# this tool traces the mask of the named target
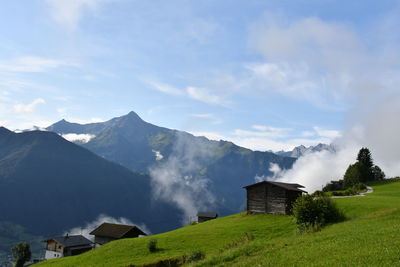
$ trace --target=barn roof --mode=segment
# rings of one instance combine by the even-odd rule
[[[78,247],[76,246],[85,247],[90,246],[92,243],[93,242],[81,235],[64,235],[66,236],[62,236],[51,238],[43,241],[46,242],[47,242],[52,240],[60,244],[64,247]]]
[[[218,214],[217,213],[207,212],[198,212],[197,215],[197,217],[202,217],[213,218],[217,218],[218,216]]]
[[[305,187],[301,185],[296,183],[288,183],[269,181],[264,181],[250,185],[242,187],[246,189],[250,187],[257,186],[265,184],[271,184],[285,189],[291,191],[295,191],[307,193],[306,191],[300,189],[298,188],[303,188]]]
[[[91,232],[90,231],[90,235],[101,236],[106,237],[117,238],[121,238],[125,236],[128,232],[133,231],[138,235],[148,235],[145,233],[140,229],[136,226],[130,225],[117,224],[109,223],[103,223],[98,227]]]

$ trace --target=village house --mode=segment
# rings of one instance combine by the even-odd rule
[[[70,235],[66,234],[68,235],[57,237],[52,238],[42,241],[46,243],[45,254],[45,260],[51,259],[70,256],[77,255],[92,249],[93,247],[93,242],[81,235]]]
[[[215,219],[219,216],[218,215],[217,213],[207,212],[198,212],[197,215],[197,222],[199,223],[214,219]]]
[[[102,245],[111,241],[119,239],[128,238],[133,238],[148,235],[136,226],[130,225],[117,224],[109,223],[103,223],[98,227],[91,232],[90,235],[94,235],[96,244]]]
[[[259,213],[282,214],[290,214],[294,202],[298,197],[307,192],[300,189],[305,187],[298,184],[286,183],[267,181],[264,181],[250,185],[244,187],[247,191],[247,213]]]

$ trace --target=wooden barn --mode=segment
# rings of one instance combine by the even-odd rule
[[[250,213],[259,213],[282,214],[290,214],[292,207],[293,203],[298,197],[307,192],[300,189],[305,187],[298,184],[286,183],[267,181],[263,181],[261,182],[250,185],[244,187],[247,191],[247,211]]]
[[[45,254],[45,259],[50,259],[69,256],[77,255],[92,249],[93,247],[93,243],[82,235],[70,235],[66,234],[68,235],[57,237],[52,238],[42,241],[46,243]]]
[[[89,234],[95,236],[95,243],[102,245],[111,241],[119,239],[128,238],[133,238],[146,235],[148,235],[136,226],[130,225],[117,224],[109,223],[103,223]]]
[[[219,216],[218,215],[217,213],[209,212],[198,212],[197,215],[197,222],[199,223],[214,219],[215,219]]]

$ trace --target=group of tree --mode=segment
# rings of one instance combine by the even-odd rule
[[[357,156],[357,160],[354,164],[350,164],[345,173],[342,180],[336,181],[332,181],[326,185],[323,189],[324,192],[327,192],[341,190],[352,190],[356,193],[361,190],[366,188],[365,183],[372,181],[377,181],[385,179],[385,174],[378,165],[374,165],[370,150],[364,147],[360,149],[360,150]]]
[[[31,252],[29,244],[22,242],[23,243],[19,243],[14,247],[12,249],[12,253],[15,260],[15,267],[23,267],[25,263],[26,262],[30,260],[31,256]]]
[[[378,165],[374,165],[370,150],[367,148],[361,148],[359,152],[357,157],[357,161],[353,164],[349,165],[344,175],[343,180],[344,186],[347,188],[352,187],[358,184],[362,183],[366,183],[372,181],[377,181],[385,179],[385,174]]]

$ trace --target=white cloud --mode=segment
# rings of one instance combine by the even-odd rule
[[[323,129],[319,127],[316,126],[313,128],[318,135],[322,137],[330,138],[335,139],[333,138],[337,138],[341,136],[341,132],[336,130],[329,130]]]
[[[69,31],[75,31],[78,27],[80,21],[84,13],[88,11],[93,11],[100,3],[105,1],[99,0],[44,0],[48,5],[50,9],[51,15],[54,20],[62,26]]]
[[[186,91],[189,97],[196,100],[206,103],[211,104],[224,106],[228,106],[230,105],[229,101],[226,100],[222,97],[211,93],[205,88],[201,88],[197,87],[189,86]]]
[[[86,143],[87,143],[92,139],[96,137],[95,135],[89,134],[80,134],[71,133],[67,134],[62,134],[61,136],[65,139],[71,142]]]
[[[214,117],[213,114],[208,113],[205,113],[201,114],[191,114],[192,117],[205,119],[209,119]]]
[[[152,151],[155,155],[157,161],[162,160],[164,157],[161,153],[160,151],[152,150]]]
[[[21,57],[12,60],[6,61],[0,61],[0,71],[13,72],[44,72],[48,70],[66,66],[77,66],[77,63],[67,62],[60,60],[45,58],[33,56],[25,56]],[[20,85],[26,86],[26,82],[22,83],[22,85],[20,81],[17,85],[22,86]]]
[[[207,120],[212,123],[211,124],[215,125],[222,124],[223,122],[223,120],[219,118],[217,118],[212,114],[208,113],[204,113],[202,114],[190,114],[191,117],[198,119],[205,120]]]
[[[176,141],[172,149],[172,153],[163,161],[150,168],[151,185],[154,198],[163,200],[174,204],[184,212],[183,224],[187,224],[187,219],[192,216],[195,216],[198,211],[207,208],[212,208],[215,204],[216,200],[210,189],[210,180],[203,176],[199,175],[193,175],[193,173],[199,173],[205,167],[204,162],[206,162],[213,156],[212,151],[201,142],[195,142],[186,134],[176,133]]]
[[[246,137],[244,138],[237,138],[231,139],[231,141],[240,146],[254,150],[263,151],[278,151],[282,150],[286,151],[291,150],[296,146],[300,144],[294,144],[290,141],[279,141],[267,138],[250,137]]]
[[[246,130],[236,129],[233,134],[236,136],[247,136],[260,137],[279,138],[286,137],[287,135],[287,133],[279,131],[267,131],[263,132],[259,131],[250,131]]]
[[[0,126],[7,128],[9,128],[11,126],[10,121],[6,120],[0,120]]]
[[[30,113],[34,112],[37,106],[41,104],[45,104],[46,103],[44,99],[40,98],[36,98],[32,103],[28,104],[18,104],[14,105],[14,111],[18,113]]]
[[[292,62],[307,62],[312,63],[314,67],[321,67],[330,71],[340,72],[359,67],[364,63],[364,48],[357,34],[351,30],[348,26],[337,23],[327,22],[315,17],[306,18],[291,22],[285,18],[281,18],[270,14],[266,19],[257,24],[254,28],[252,42],[253,47],[259,51],[269,60],[277,62],[281,61]]]
[[[154,88],[159,91],[167,94],[179,96],[179,95],[183,95],[184,93],[183,91],[179,89],[174,87],[167,84],[154,81],[147,81],[148,84]]]
[[[193,131],[188,132],[192,134],[195,136],[202,136],[208,138],[210,140],[220,141],[221,140],[228,140],[228,138],[218,133],[212,132],[205,132]]]

